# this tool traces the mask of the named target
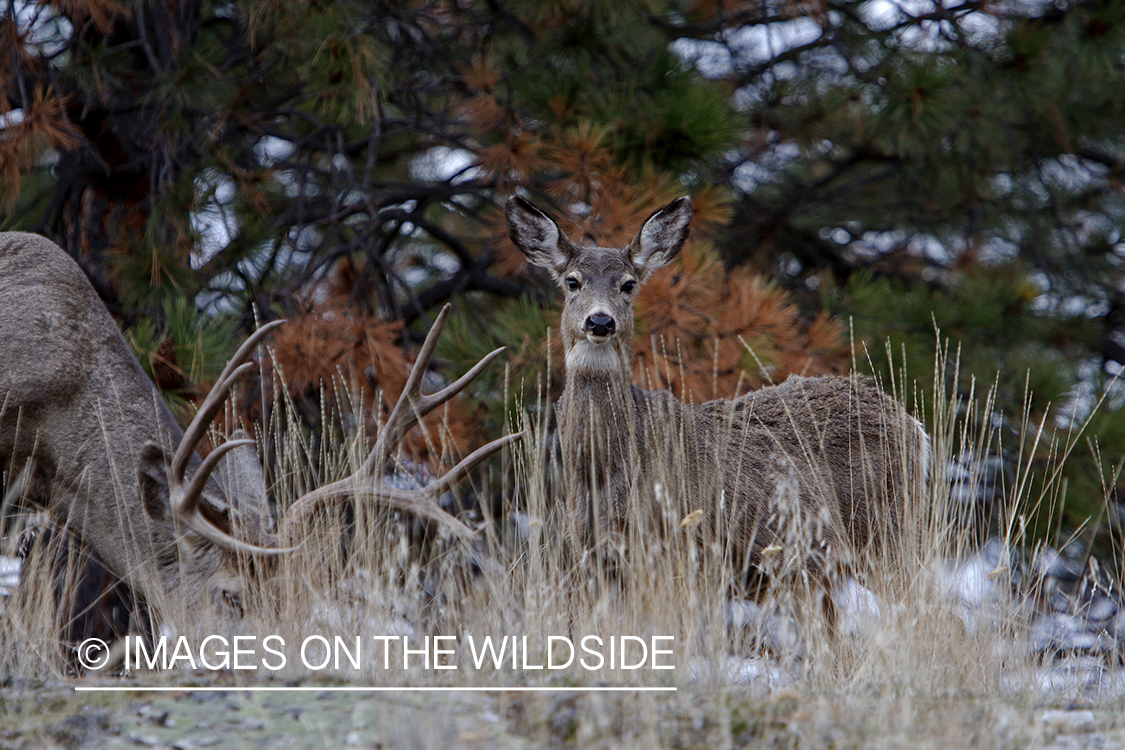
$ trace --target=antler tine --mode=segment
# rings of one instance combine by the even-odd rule
[[[234,369],[233,376],[224,382],[221,378],[212,388],[181,438],[171,466],[173,476],[182,482],[191,457],[210,424],[223,405],[235,380],[253,366],[250,362]]]
[[[191,516],[178,517],[178,521],[192,531],[216,545],[223,548],[236,552],[252,555],[256,557],[277,556],[295,551],[298,547],[263,547],[244,542],[214,526],[199,513]]]
[[[477,466],[492,455],[511,444],[524,437],[524,432],[517,432],[502,437],[478,449],[464,459],[429,486],[424,489],[430,497],[441,495],[466,476]]]
[[[244,362],[266,334],[284,323],[280,319],[260,327],[247,339],[228,362],[182,437],[172,460],[169,479],[170,496],[169,501],[172,512],[177,521],[214,544],[238,552],[259,555],[277,555],[291,551],[295,548],[262,547],[244,542],[221,530],[205,518],[199,510],[198,505],[207,481],[223,456],[237,447],[254,444],[254,440],[233,440],[216,447],[204,460],[189,482],[184,486],[185,472],[196,447],[212,421],[222,407],[233,385],[254,363]]]
[[[255,445],[253,440],[245,439],[228,441],[215,449],[209,454],[193,477],[186,490],[179,498],[173,497],[172,501],[175,518],[188,528],[216,545],[235,551],[260,556],[278,555],[294,551],[296,547],[262,547],[244,542],[216,527],[198,511],[198,502],[207,479],[222,457],[232,449],[245,445]]]
[[[363,473],[372,475],[383,470],[383,466],[390,456],[391,449],[401,441],[417,421],[411,414],[411,403],[421,400],[421,384],[438,339],[451,310],[451,304],[446,304],[438,314],[415,360],[402,393],[397,401],[381,431],[372,450],[363,466]]]
[[[507,348],[501,347],[491,352],[454,383],[433,394],[422,395],[419,388],[412,392],[404,391],[383,428],[369,457],[364,465],[364,472],[371,474],[380,470],[388,459],[394,446],[398,445],[414,425],[436,408],[456,395],[478,376],[485,366]]]
[[[456,395],[472,382],[489,363],[506,348],[502,347],[489,353],[468,372],[452,384],[434,394],[424,395],[421,391],[422,380],[451,309],[451,305],[446,304],[439,313],[426,338],[413,365],[404,389],[382,429],[374,447],[363,467],[364,473],[371,475],[381,471],[393,448],[398,445],[414,425],[427,414]]]
[[[188,484],[183,496],[174,499],[175,505],[173,509],[177,514],[194,514],[197,508],[200,495],[208,478],[224,455],[235,448],[244,445],[253,445],[255,441],[248,439],[228,441],[215,448],[204,460],[199,468]]]
[[[178,481],[182,481],[191,456],[210,424],[221,408],[235,381],[244,373],[254,365],[250,363],[240,364],[249,356],[253,349],[268,332],[282,325],[286,321],[278,320],[266,324],[255,331],[241,346],[227,364],[184,433],[174,455],[171,468],[173,477]]]
[[[481,372],[492,360],[505,351],[507,347],[499,347],[486,355],[467,372],[450,385],[436,393],[422,396],[421,402],[415,409],[420,416],[424,416],[438,406],[444,403],[463,390],[470,383],[478,377]]]

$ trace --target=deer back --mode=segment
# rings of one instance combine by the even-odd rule
[[[690,471],[693,477],[721,477],[721,487],[697,486],[698,497],[710,498],[731,541],[732,560],[752,571],[767,567],[762,550],[781,546],[788,564],[797,563],[811,572],[822,572],[831,561],[850,565],[897,549],[906,500],[919,489],[928,455],[926,433],[915,419],[867,378],[834,376],[813,378],[792,376],[780,385],[761,388],[733,401],[718,400],[691,408],[703,423],[698,429],[697,466]]]

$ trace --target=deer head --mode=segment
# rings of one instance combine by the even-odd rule
[[[671,262],[680,251],[687,238],[692,209],[690,200],[685,197],[675,200],[651,215],[628,245],[622,248],[609,248],[573,243],[553,220],[527,200],[515,195],[507,202],[506,211],[511,238],[530,263],[549,270],[564,293],[564,307],[560,326],[566,355],[566,372],[576,374],[581,371],[631,372],[632,342],[634,331],[633,303],[641,286],[655,270]]]

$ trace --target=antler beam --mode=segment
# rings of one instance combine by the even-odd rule
[[[280,320],[263,325],[248,338],[229,361],[184,433],[173,457],[168,478],[169,488],[169,500],[173,516],[187,528],[219,546],[239,552],[257,555],[275,555],[290,551],[290,548],[262,547],[242,541],[215,526],[200,511],[199,504],[206,482],[222,457],[231,450],[242,445],[253,444],[253,440],[233,440],[216,447],[203,462],[190,481],[184,481],[190,460],[210,424],[221,409],[236,380],[254,365],[246,361],[254,348],[266,334],[284,323]]]

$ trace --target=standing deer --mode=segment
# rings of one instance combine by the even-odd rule
[[[460,379],[435,394],[422,395],[421,382],[450,308],[443,309],[426,338],[403,391],[363,466],[354,475],[310,492],[293,502],[276,534],[264,477],[253,442],[242,433],[200,459],[195,450],[237,379],[254,365],[246,361],[263,336],[283,321],[273,322],[257,330],[231,359],[186,430],[181,430],[78,265],[54,243],[33,234],[0,233],[0,470],[12,481],[19,477],[24,495],[46,506],[52,518],[88,544],[108,568],[151,603],[169,595],[202,622],[235,623],[242,615],[242,602],[251,583],[238,555],[271,556],[289,552],[299,541],[303,518],[321,503],[357,498],[432,520],[459,537],[469,539],[474,533],[434,501],[486,458],[521,436],[509,435],[480,448],[426,488],[402,490],[382,481],[396,446],[422,417],[464,389],[502,350],[491,352]]]
[[[565,355],[563,392],[556,411],[562,453],[569,543],[578,551],[622,543],[630,529],[657,532],[669,517],[713,531],[734,571],[735,586],[764,582],[783,560],[822,580],[833,564],[849,565],[892,548],[899,539],[905,497],[919,488],[928,458],[928,438],[919,422],[867,380],[850,377],[790,378],[780,385],[761,389],[734,400],[718,400],[696,405],[682,402],[667,391],[648,391],[631,384],[635,298],[652,272],[672,261],[686,240],[693,207],[684,197],[655,212],[626,247],[616,248],[574,243],[547,214],[517,195],[506,203],[510,237],[531,264],[548,269],[565,294],[560,326]]]

